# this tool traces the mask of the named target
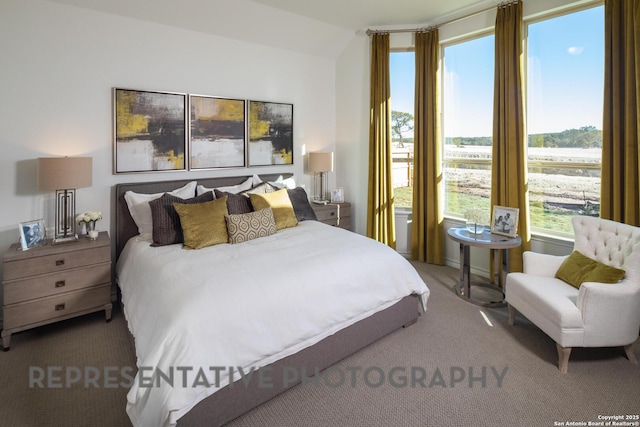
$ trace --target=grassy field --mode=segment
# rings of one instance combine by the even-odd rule
[[[530,206],[530,210],[531,226],[539,229],[543,229],[572,234],[573,230],[570,218],[580,212],[557,209],[546,207],[541,203],[537,203]],[[469,207],[475,207],[486,210],[491,215],[489,198],[460,192],[448,192],[449,197],[447,206],[445,211],[454,212],[461,212],[465,210]],[[395,208],[411,208],[412,204],[412,199],[413,187],[400,187],[394,189]]]
[[[530,162],[553,162],[552,166],[544,167],[540,166],[530,167],[527,184],[529,190],[531,227],[536,230],[573,234],[571,218],[579,214],[592,214],[597,217],[599,210],[600,188],[600,171],[598,167],[600,156],[600,149],[546,148],[537,148],[529,147],[528,152]],[[491,146],[445,146],[445,155],[461,162],[444,167],[444,184],[446,188],[445,212],[458,213],[458,217],[469,208],[480,208],[491,214],[489,197],[491,190]],[[393,180],[398,186],[395,190],[395,207],[400,208],[408,208],[412,207],[411,166],[410,159],[412,155],[410,145],[405,143],[405,149],[393,155],[398,158],[394,163]],[[579,168],[574,167],[576,163],[586,165]],[[461,160],[469,160],[469,164],[463,164]],[[563,162],[570,166],[563,167]]]

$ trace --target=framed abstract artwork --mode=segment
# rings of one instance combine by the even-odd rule
[[[158,172],[163,171],[183,171],[187,169],[186,161],[187,157],[186,130],[187,116],[186,95],[178,93],[144,91],[114,88],[113,95],[114,113],[114,173]]]
[[[189,95],[190,121],[189,150],[189,168],[193,170],[202,169],[244,167],[246,163],[245,149],[246,141],[245,100],[195,95]]]
[[[249,100],[249,140],[248,147],[249,166],[280,165],[288,165],[293,164],[293,104],[256,101]]]

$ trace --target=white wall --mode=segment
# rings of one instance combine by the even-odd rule
[[[77,211],[100,210],[106,216],[97,224],[100,230],[109,230],[111,225],[111,186],[121,182],[178,179],[260,173],[291,172],[310,190],[310,176],[304,173],[303,151],[335,150],[336,118],[335,61],[200,33],[38,0],[3,0],[0,4],[0,153],[0,160],[0,249],[3,253],[13,243],[18,241],[17,226],[19,222],[45,217],[47,224],[54,224],[53,194],[37,191],[35,158],[51,156],[93,156],[93,187],[77,190]],[[176,92],[290,103],[294,103],[294,165],[212,171],[118,175],[112,174],[112,87]]]
[[[366,215],[368,176],[369,95],[370,63],[369,37],[362,35],[357,35],[350,43],[336,62],[336,125],[337,129],[336,166],[336,185],[344,188],[345,200],[352,203],[352,229],[361,234],[366,234]]]

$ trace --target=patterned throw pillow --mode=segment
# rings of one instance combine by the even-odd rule
[[[258,211],[243,214],[231,215],[226,215],[227,228],[229,239],[229,243],[235,244],[266,236],[273,235],[276,231],[276,224],[274,218],[272,208],[266,208]]]

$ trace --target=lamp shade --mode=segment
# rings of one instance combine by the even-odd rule
[[[308,167],[310,172],[333,172],[333,152],[310,152],[308,160]]]
[[[54,158],[37,158],[37,184],[39,190],[51,190],[74,189],[92,186],[92,157],[58,157]]]

